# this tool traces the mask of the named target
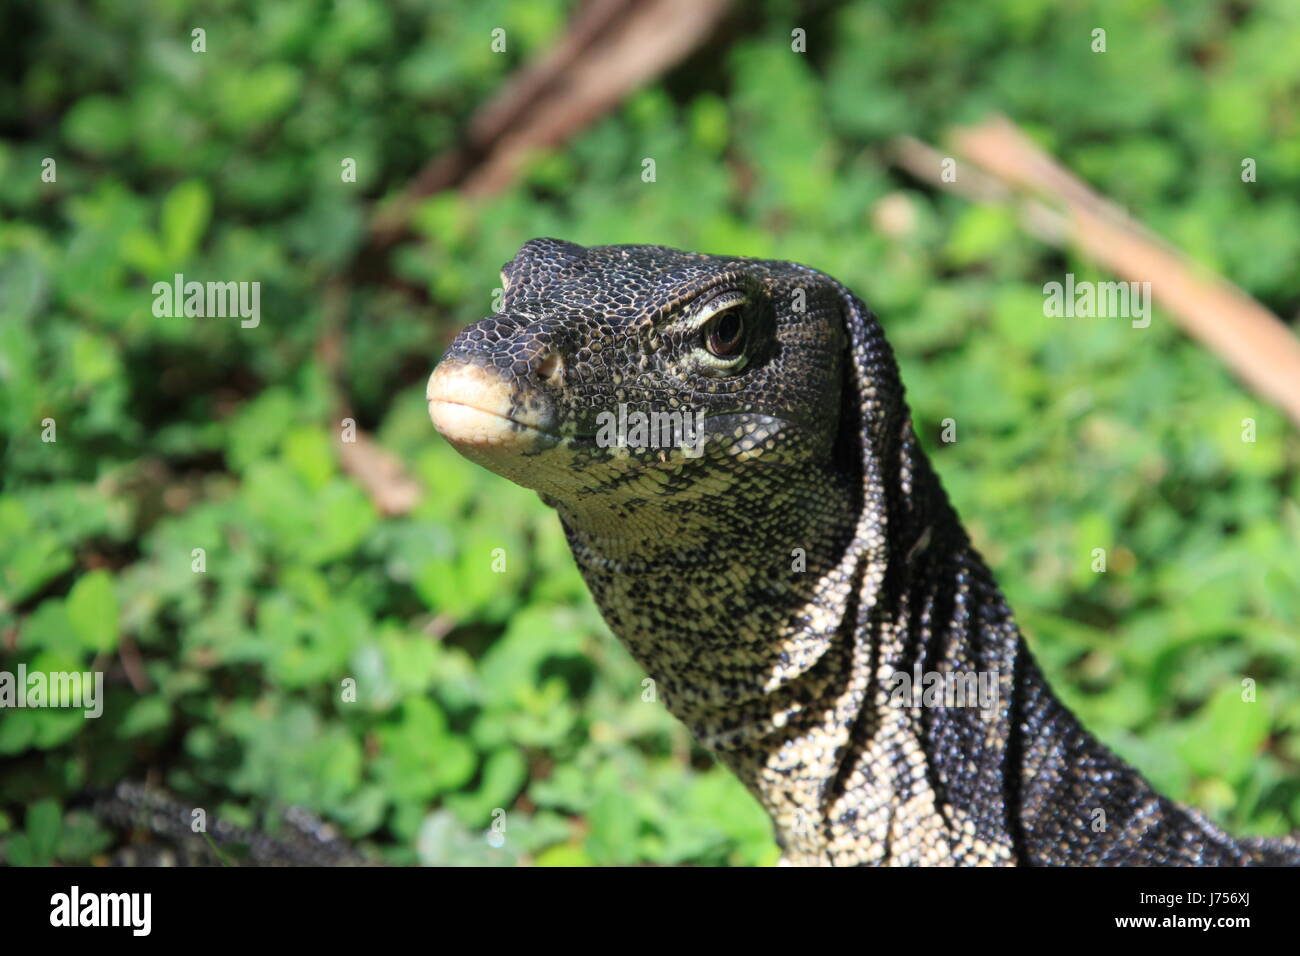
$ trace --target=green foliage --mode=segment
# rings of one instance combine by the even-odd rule
[[[122,4],[103,1],[8,10],[0,114],[0,652],[3,668],[105,671],[104,715],[33,708],[0,715],[0,855],[12,864],[102,861],[114,838],[76,804],[86,791],[147,777],[238,822],[301,803],[391,862],[556,865],[630,863],[772,864],[777,853],[757,804],[642,692],[642,672],[608,634],[573,567],[555,517],[534,496],[466,463],[438,439],[426,419],[421,385],[451,333],[489,311],[498,268],[527,237],[552,234],[583,243],[658,242],[705,251],[790,258],[825,268],[880,311],[899,354],[918,430],[1057,689],[1088,725],[1165,789],[1241,832],[1278,833],[1300,825],[1300,659],[1294,642],[1300,621],[1300,440],[1280,414],[1249,394],[1159,311],[1145,331],[1114,319],[1044,319],[1041,286],[1065,273],[1103,280],[1085,260],[1029,241],[1006,213],[930,192],[888,166],[886,140],[900,133],[939,143],[947,126],[1001,109],[1155,229],[1287,317],[1298,311],[1294,264],[1300,256],[1300,115],[1300,14],[1294,4],[966,3],[761,4],[699,68],[646,88],[560,149],[535,156],[519,184],[486,202],[436,194],[413,211],[416,236],[381,264],[392,276],[351,268],[372,210],[445,147],[506,75],[559,36],[567,4],[518,0],[452,5],[378,0]],[[320,343],[334,337],[355,420],[401,460],[424,494],[411,515],[386,517],[337,462],[335,397]],[[261,281],[263,322],[155,316],[151,286],[180,272],[195,280]],[[792,27],[808,30],[808,54],[790,52]],[[490,30],[508,29],[507,53],[490,52]],[[1108,53],[1089,50],[1095,26],[1108,29]],[[1259,182],[1241,182],[1242,158],[1257,160]],[[957,442],[938,441],[944,418],[957,421]],[[190,52],[194,27],[206,29],[207,53]],[[657,182],[640,180],[642,158],[656,158]],[[1107,549],[1107,573],[1091,570],[1093,548]],[[57,160],[57,181],[41,181],[44,157]],[[1257,441],[1241,441],[1243,418],[1256,421]]]

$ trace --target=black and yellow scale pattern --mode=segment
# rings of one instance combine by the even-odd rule
[[[505,266],[503,308],[460,332],[429,380],[428,397],[434,425],[466,457],[540,494],[559,514],[578,565],[612,630],[654,679],[668,708],[745,783],[770,814],[787,862],[808,865],[1228,865],[1300,862],[1300,846],[1292,840],[1232,839],[1197,812],[1167,800],[1087,732],[1051,692],[1030,655],[998,586],[964,531],[914,434],[895,359],[874,316],[846,287],[822,273],[794,263],[702,255],[653,246],[585,247],[537,238]],[[702,413],[706,439],[698,458],[677,447],[610,447],[599,439],[600,415],[625,411]],[[898,706],[890,690],[898,673],[985,674],[996,680],[996,706]]]

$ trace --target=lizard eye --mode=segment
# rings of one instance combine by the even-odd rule
[[[748,365],[747,344],[753,332],[751,300],[744,290],[729,289],[707,300],[698,310],[690,322],[695,331],[694,352],[697,370],[703,374],[716,377],[736,375]]]
[[[731,358],[739,353],[744,337],[744,324],[739,306],[733,306],[718,314],[711,320],[706,330],[705,339],[706,347],[711,354],[720,358]]]

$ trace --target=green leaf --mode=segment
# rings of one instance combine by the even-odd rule
[[[118,728],[118,735],[127,739],[144,735],[162,729],[169,724],[171,717],[171,708],[167,700],[160,696],[155,695],[138,699],[127,711]]]
[[[591,829],[586,842],[586,848],[594,860],[601,863],[624,863],[636,859],[637,837],[641,822],[639,816],[629,804],[625,794],[614,788],[603,789],[590,811],[588,821]]]
[[[112,844],[114,837],[91,814],[81,811],[72,811],[63,822],[56,853],[57,859],[71,863],[86,863],[93,855],[102,851]]]
[[[1186,733],[1180,752],[1197,773],[1207,776],[1218,776],[1228,781],[1235,781],[1250,769],[1269,735],[1269,719],[1266,705],[1258,700],[1243,699],[1243,691],[1239,685],[1227,684],[1218,691],[1198,714],[1187,724]]]
[[[36,865],[48,865],[54,858],[62,829],[62,813],[58,802],[48,798],[33,803],[28,809],[25,829],[30,842],[32,855]]]
[[[208,223],[211,210],[211,199],[206,186],[198,180],[189,180],[174,187],[163,202],[161,217],[161,231],[167,254],[172,262],[179,263],[187,261],[193,254]]]
[[[67,599],[67,611],[72,628],[84,647],[97,652],[106,653],[116,649],[119,636],[119,605],[113,589],[112,576],[106,571],[101,569],[92,572],[79,579],[71,590]]]
[[[471,794],[455,794],[449,797],[447,802],[461,820],[470,825],[487,825],[496,809],[508,809],[525,781],[527,774],[526,761],[517,749],[501,749],[492,753],[485,762],[480,786]]]
[[[104,95],[90,95],[81,99],[68,110],[63,122],[64,135],[74,147],[90,155],[98,157],[112,156],[122,152],[128,147],[130,140],[129,118],[124,104],[119,99]]]
[[[36,528],[27,506],[19,498],[7,496],[0,499],[0,603],[21,601],[36,591],[43,585],[72,566],[75,559],[71,551],[63,545],[58,534],[51,530]]]
[[[335,460],[329,437],[323,429],[313,426],[301,426],[290,431],[284,441],[283,456],[286,461],[313,492],[319,492],[336,472]]]
[[[534,865],[541,867],[588,867],[593,865],[592,859],[582,847],[569,844],[558,844],[543,851],[535,858]]]
[[[10,836],[4,845],[4,862],[11,866],[24,867],[48,865],[48,861],[41,861],[36,858],[31,840],[26,833],[19,833]]]

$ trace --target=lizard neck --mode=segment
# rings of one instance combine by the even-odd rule
[[[952,516],[936,515],[910,547],[892,549],[877,600],[870,606],[850,600],[818,663],[789,688],[791,696],[806,702],[797,713],[767,722],[774,731],[719,751],[719,757],[747,784],[773,818],[787,861],[799,864],[1004,865],[1016,859],[1015,822],[1004,794],[1012,728],[1013,678],[1023,643],[989,574]],[[820,581],[818,606],[835,606],[838,575],[831,572]],[[870,569],[861,566],[854,578],[860,595]]]
[[[672,511],[620,502],[621,521],[595,520],[592,511],[559,506],[573,553],[609,625],[648,672],[666,706],[741,779],[771,815],[788,859],[801,863],[899,863],[1004,862],[1011,857],[1011,837],[999,793],[1001,762],[988,764],[988,750],[1006,748],[1009,691],[1019,639],[1010,615],[928,468],[920,465],[893,504],[887,547],[871,547],[877,532],[864,528],[858,478],[830,468],[772,475],[766,492],[727,495],[725,524],[699,502],[677,500]],[[956,741],[982,777],[956,787],[966,806],[936,794],[926,735]],[[754,514],[738,514],[737,505],[755,502]],[[944,705],[927,707],[926,690]],[[960,693],[962,706],[945,706]]]
[[[1225,837],[1202,819],[1158,796],[1140,776],[1084,731],[1041,678],[993,576],[975,551],[924,457],[905,438],[905,477],[883,504],[884,521],[863,512],[857,484],[831,468],[784,475],[761,494],[735,494],[710,510],[701,499],[676,499],[672,511],[623,502],[620,522],[591,521],[591,512],[560,508],[571,548],[607,623],[654,679],[658,698],[743,782],[770,814],[787,861],[800,864],[1001,865],[1016,863],[1152,862],[1190,852],[1190,859],[1241,858]],[[763,501],[763,508],[737,512],[740,502]],[[1112,782],[1100,792],[1089,782],[1100,776]]]

